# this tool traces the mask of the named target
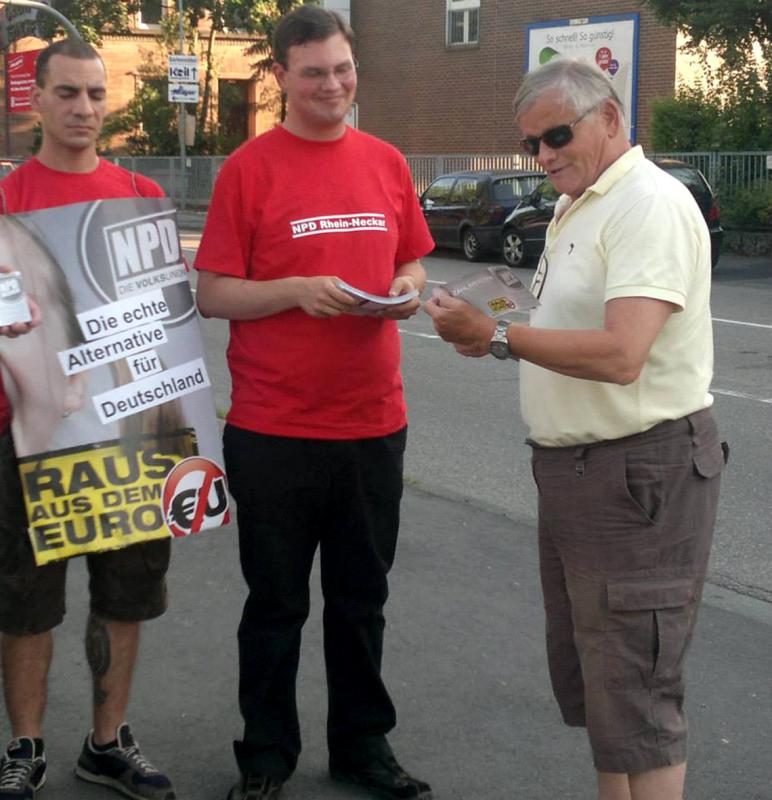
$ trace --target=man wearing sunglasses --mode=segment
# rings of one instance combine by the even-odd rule
[[[686,765],[686,722],[683,710],[685,653],[693,632],[712,539],[724,453],[710,412],[713,347],[709,303],[711,265],[709,234],[695,201],[682,185],[644,158],[642,150],[628,143],[622,105],[610,81],[596,67],[573,59],[558,59],[527,75],[515,99],[515,118],[524,135],[522,143],[561,193],[532,287],[540,301],[527,327],[494,321],[465,302],[445,295],[424,304],[439,334],[463,355],[520,358],[521,406],[533,452],[533,471],[539,491],[539,555],[547,624],[547,652],[552,685],[566,724],[587,727],[597,773],[599,800],[682,800]]]

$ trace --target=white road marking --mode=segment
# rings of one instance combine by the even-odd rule
[[[766,398],[760,397],[746,393],[732,390],[724,390],[713,388],[710,389],[711,394],[715,394],[758,402],[766,404],[772,404],[772,398]]]
[[[772,325],[768,324],[753,323],[749,322],[734,320],[718,318],[712,318],[714,322],[721,322],[721,323],[737,325],[767,329],[772,329]]]

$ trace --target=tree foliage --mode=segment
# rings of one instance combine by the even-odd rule
[[[253,5],[254,18],[262,37],[247,50],[248,55],[256,57],[256,61],[250,64],[257,75],[266,75],[272,65],[271,49],[273,37],[277,23],[283,15],[298,6],[305,4],[316,4],[316,0],[257,0]],[[286,98],[282,93],[281,100],[280,120],[284,121],[286,114]]]
[[[179,151],[179,141],[177,121],[178,109],[176,105],[168,102],[167,97],[166,80],[158,75],[159,70],[151,62],[143,65],[138,72],[142,80],[126,107],[108,117],[102,132],[101,141],[104,145],[117,135],[125,134],[126,148],[131,155],[173,155]]]
[[[258,37],[256,42],[247,49],[247,55],[259,54],[261,58],[252,66],[256,74],[265,74],[270,64],[270,45],[276,24],[283,15],[304,2],[316,2],[316,0],[185,0],[184,13],[185,17],[184,24],[190,35],[191,40],[195,39],[201,21],[208,19],[209,27],[205,44],[202,49],[204,57],[204,87],[199,116],[199,126],[204,128],[210,119],[211,87],[216,67],[214,62],[215,42],[218,35],[227,30],[236,30]],[[169,14],[165,25],[166,37],[173,40],[179,27],[176,13]]]
[[[197,111],[196,137],[194,145],[187,150],[192,154],[226,154],[239,143],[212,111],[213,86],[218,73],[215,43],[220,34],[233,30],[252,35],[254,43],[246,49],[246,56],[262,56],[252,67],[256,75],[265,75],[270,65],[270,43],[276,24],[281,16],[295,7],[311,0],[185,0],[183,24],[184,51],[199,56],[203,78],[203,91]],[[123,111],[113,115],[105,127],[106,140],[117,134],[125,134],[128,150],[134,155],[172,155],[179,152],[178,135],[178,107],[169,103],[166,98],[166,58],[168,54],[180,51],[179,32],[179,15],[171,9],[163,18],[154,53],[143,53],[142,64],[138,71],[141,81],[134,97]]]
[[[656,150],[699,150],[710,149],[733,150],[766,150],[772,148],[772,6],[769,0],[645,0],[663,23],[678,27],[687,37],[686,48],[697,57],[701,73],[700,79],[695,86],[679,86],[674,99],[653,102],[652,142]]]
[[[755,44],[760,45],[765,54],[765,60],[769,65],[769,49],[772,42],[772,4],[767,0],[642,0],[643,4],[652,8],[660,21],[667,25],[676,27],[688,36],[690,47],[698,47],[703,43],[717,52],[727,63],[734,63],[746,57]]]
[[[711,72],[705,67],[706,80],[703,85],[679,87],[674,98],[654,101],[652,107],[651,139],[653,148],[660,151],[673,150],[685,151],[712,150],[745,151],[772,150],[772,96],[769,85],[763,82],[753,64],[744,64],[731,69],[725,66]]]
[[[129,33],[131,16],[137,9],[137,2],[116,2],[116,0],[53,0],[52,7],[69,19],[84,40],[97,45],[101,44],[102,37],[107,34]],[[67,35],[68,32],[54,16],[45,12],[39,11],[36,20],[14,24],[13,19],[20,16],[29,17],[29,8],[19,7],[7,7],[11,38],[16,39],[31,35],[37,36],[49,41],[60,36]]]
[[[281,17],[298,6],[309,3],[316,4],[316,0],[254,0],[251,4],[251,14],[255,29],[262,35],[260,40],[251,46],[248,51],[249,55],[257,56],[258,60],[252,66],[257,72],[266,72],[271,66],[271,45],[276,26]]]
[[[691,151],[716,149],[713,133],[718,117],[717,111],[710,103],[706,102],[705,94],[700,88],[682,87],[673,98],[652,101],[652,120],[650,130],[651,143],[655,151]]]

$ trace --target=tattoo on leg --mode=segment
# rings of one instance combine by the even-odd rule
[[[105,623],[92,614],[88,618],[85,641],[85,646],[87,658],[92,673],[93,687],[93,700],[96,707],[103,705],[109,695],[101,684],[101,680],[110,668],[111,660],[111,651],[109,631]]]

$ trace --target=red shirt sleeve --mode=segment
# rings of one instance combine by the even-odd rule
[[[166,197],[164,190],[156,182],[149,178],[138,173],[134,173],[134,177],[135,183],[139,196],[146,198],[161,197]]]
[[[435,245],[418,202],[409,168],[404,158],[400,156],[402,172],[402,180],[403,202],[402,213],[399,223],[399,230],[400,234],[398,247],[395,256],[395,263],[397,267],[426,255],[434,249]]]
[[[229,159],[223,166],[218,175],[210,202],[204,229],[194,265],[197,270],[210,271],[238,277],[246,277],[249,271],[252,226],[247,202],[243,195],[239,166],[237,160]]]

